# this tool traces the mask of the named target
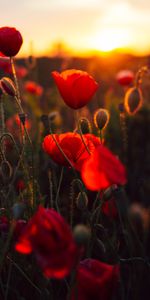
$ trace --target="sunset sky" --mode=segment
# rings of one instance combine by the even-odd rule
[[[33,54],[40,55],[51,54],[54,43],[61,41],[68,45],[68,49],[72,50],[77,53],[81,52],[94,50],[103,51],[108,51],[120,48],[134,53],[143,54],[150,52],[150,0],[127,0],[123,1],[115,0],[10,0],[6,0],[1,3],[1,11],[0,26],[10,26],[18,28],[24,37],[24,43],[20,55],[29,55],[32,41]]]

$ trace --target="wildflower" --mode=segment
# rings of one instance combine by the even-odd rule
[[[41,96],[43,92],[43,88],[35,82],[33,81],[27,81],[24,86],[26,92],[27,92],[33,95],[40,96]]]
[[[19,31],[12,27],[1,27],[0,30],[0,50],[5,56],[12,57],[16,55],[19,51],[23,42],[22,36],[21,35]]]
[[[100,144],[99,140],[97,141],[98,138],[90,134],[86,134],[83,136],[84,144],[79,134],[75,133],[68,132],[68,133],[59,134],[49,135],[44,138],[43,144],[43,148],[46,153],[57,163],[65,166],[69,166],[69,163],[60,150],[57,145],[53,138],[54,137],[61,148],[63,152],[67,157],[73,166],[76,170],[80,170],[84,160],[88,159],[90,155],[95,149],[95,141],[96,139],[98,145]],[[90,153],[87,151],[86,146],[90,152]]]
[[[26,76],[28,73],[27,69],[25,67],[21,66],[17,66],[16,69],[16,73],[18,78],[22,79],[22,78],[26,77]]]
[[[104,146],[100,144],[100,146],[96,148],[94,152],[90,157],[89,159],[85,161],[82,167],[81,173],[83,181],[88,189],[97,191],[95,190],[105,189],[113,184],[118,184],[122,185],[126,183],[126,173],[125,168],[121,162],[116,157],[113,153]]]
[[[77,272],[77,284],[76,286],[73,290],[71,300],[75,300],[77,298],[75,297],[76,293],[75,289],[76,287],[78,296],[78,300],[103,300],[101,299],[107,300],[111,300],[116,289],[120,274],[119,266],[117,265],[110,265],[99,261],[94,259],[84,259],[86,260],[80,262]]]
[[[134,76],[133,72],[129,70],[123,70],[119,72],[118,73],[116,77],[117,80],[119,84],[123,86],[127,86],[131,84],[133,82]]]
[[[72,69],[71,70],[67,70],[60,73],[56,72],[56,71],[52,72],[52,75],[54,79],[60,93],[63,99],[68,106],[74,109],[78,109],[86,105],[91,99],[95,93],[98,88],[98,83],[86,72],[80,70],[76,70]]]
[[[61,279],[68,275],[76,263],[77,253],[77,247],[75,243],[70,229],[68,225],[63,218],[55,211],[51,209],[46,209],[40,206],[38,210],[30,220],[27,225],[25,229],[20,236],[18,241],[15,246],[15,249],[19,252],[23,254],[29,254],[34,252],[38,263],[46,277],[56,278]]]
[[[16,183],[16,189],[18,192],[22,192],[25,188],[25,182],[21,179],[19,179]]]

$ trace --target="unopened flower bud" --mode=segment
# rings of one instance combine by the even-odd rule
[[[81,130],[83,134],[86,134],[91,132],[91,125],[88,119],[87,118],[83,118],[79,120],[79,125]]]
[[[99,109],[95,112],[94,117],[94,123],[97,128],[101,130],[107,127],[109,121],[110,115],[109,117],[109,112],[105,109]]]
[[[90,228],[89,228],[86,226],[82,224],[80,224],[76,226],[75,227],[73,231],[74,238],[77,244],[77,245],[81,246],[83,245],[87,245],[87,243],[88,243],[91,236],[91,232]]]
[[[3,77],[0,82],[2,89],[4,93],[14,97],[15,95],[16,97],[16,90],[15,86],[13,82],[10,78],[6,77]]]
[[[4,180],[10,180],[12,176],[13,172],[12,166],[10,164],[7,160],[3,160],[1,163],[0,168],[0,172]]]
[[[77,208],[81,210],[85,210],[88,204],[88,198],[86,193],[84,192],[79,192],[78,197],[77,195],[76,202]]]
[[[23,217],[25,208],[25,205],[22,203],[15,203],[12,208],[12,211],[14,219],[17,220]]]
[[[128,113],[128,114],[132,115],[136,113],[141,107],[143,102],[143,98],[141,89],[136,87],[133,87],[129,89],[126,93],[124,101],[125,108]]]
[[[112,199],[113,193],[117,188],[117,186],[118,185],[114,184],[113,185],[109,187],[105,190],[104,189],[103,196],[105,200],[109,200],[111,197]]]

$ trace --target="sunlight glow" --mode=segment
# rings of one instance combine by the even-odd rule
[[[124,30],[117,28],[107,28],[102,30],[94,36],[92,38],[89,42],[93,48],[94,49],[106,52],[109,51],[120,48],[126,48],[128,45],[130,41],[130,37],[128,32]]]

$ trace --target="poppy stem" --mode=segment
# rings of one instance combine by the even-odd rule
[[[100,141],[102,145],[103,142],[103,136],[101,128],[99,131],[100,135]]]
[[[48,171],[48,175],[49,187],[49,191],[50,203],[50,207],[53,208],[54,207],[53,200],[53,191],[52,176],[50,168]]]
[[[33,148],[32,141],[31,141],[29,133],[25,125],[25,123],[21,122],[22,126],[23,124],[24,131],[29,142],[31,149],[31,156],[32,172],[32,205],[35,205],[35,189],[34,182],[35,178],[34,169],[34,163]],[[23,108],[21,104],[21,100],[19,87],[18,80],[16,75],[16,71],[14,62],[13,57],[10,57],[10,61],[12,69],[12,71],[15,83],[16,89],[16,94],[15,99],[20,111],[20,113],[25,115],[24,109]],[[24,132],[23,134],[23,142],[24,140]]]
[[[127,132],[126,117],[125,112],[121,112],[123,113],[120,113],[120,121],[122,133],[123,148],[124,158],[124,163],[127,164],[127,157],[128,141],[128,136]]]
[[[64,167],[62,167],[60,176],[57,190],[56,198],[55,199],[55,203],[57,211],[60,213],[59,204],[58,206],[58,201],[60,190],[61,185],[63,177],[64,171]]]

